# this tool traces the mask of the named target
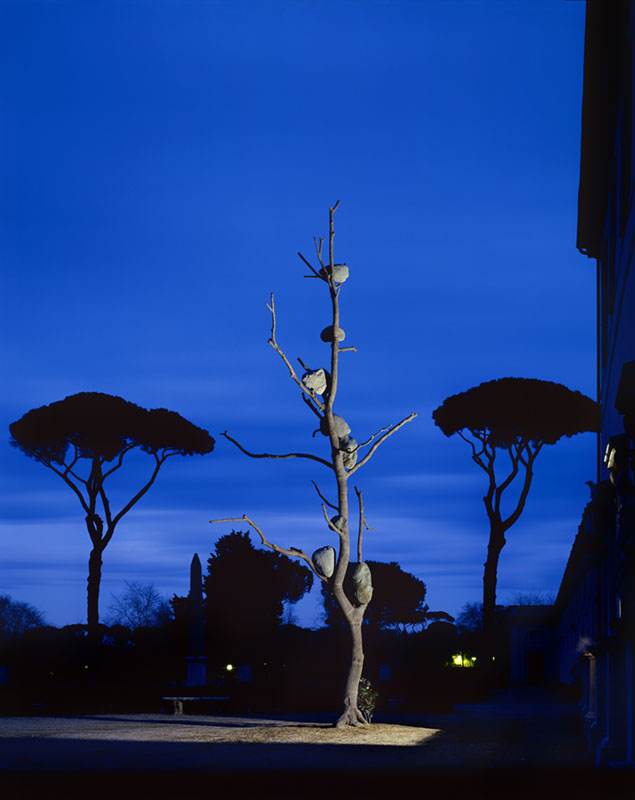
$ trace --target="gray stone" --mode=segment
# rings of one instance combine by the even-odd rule
[[[347,422],[341,417],[334,414],[333,417],[335,433],[340,440],[349,434],[351,430]],[[320,432],[327,437],[329,434],[327,418],[325,416],[320,419]]]
[[[328,383],[328,374],[326,370],[322,368],[314,371],[308,371],[303,375],[301,380],[303,385],[309,390],[321,395],[324,395],[327,389]]]
[[[330,578],[333,574],[335,570],[335,549],[331,546],[325,546],[315,551],[312,556],[312,560],[317,570],[325,577]]]
[[[340,532],[344,530],[346,523],[346,519],[340,515],[336,515],[331,518],[330,522],[333,524],[336,529],[340,531]]]
[[[342,454],[342,459],[343,465],[345,469],[349,470],[353,468],[357,462],[358,455],[356,451],[350,453],[344,450]]]
[[[372,578],[370,569],[365,562],[360,562],[355,565],[352,572],[352,581],[355,600],[361,605],[367,604],[372,598],[373,593]]]
[[[358,454],[357,450],[358,446],[356,441],[351,435],[347,435],[339,439],[339,448],[343,453],[343,464],[346,470],[350,470],[357,462]]]
[[[334,282],[339,283],[343,283],[348,279],[349,275],[349,270],[347,264],[334,264],[332,272],[333,276]],[[320,270],[320,272],[324,277],[330,273],[330,266],[328,266]]]
[[[345,338],[345,334],[344,330],[339,327],[335,327],[335,336],[334,333],[334,327],[331,325],[322,330],[320,337],[324,342],[331,342],[335,339],[338,341],[343,341]]]
[[[351,435],[347,435],[340,438],[339,443],[339,449],[348,453],[352,453],[357,451],[358,445],[355,439]]]

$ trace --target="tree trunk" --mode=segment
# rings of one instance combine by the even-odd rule
[[[486,669],[491,672],[492,661],[495,653],[495,619],[497,572],[500,553],[506,542],[502,525],[494,521],[490,521],[490,537],[488,545],[488,554],[484,566],[483,589],[483,612],[482,625],[485,665]]]
[[[345,688],[344,709],[336,724],[338,728],[350,725],[356,726],[362,724],[368,724],[357,706],[359,685],[362,674],[364,659],[362,636],[362,628],[363,612],[361,608],[356,608],[347,618],[350,632],[352,649],[351,662]]]
[[[101,576],[102,558],[103,550],[95,546],[91,551],[89,559],[89,571],[87,583],[87,618],[88,634],[91,639],[96,639],[99,621],[99,596]]]

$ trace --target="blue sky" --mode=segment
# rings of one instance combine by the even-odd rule
[[[104,557],[102,612],[127,579],[154,583],[162,594],[185,593],[193,551],[205,559],[226,528],[209,526],[210,518],[249,514],[278,543],[312,549],[331,542],[310,479],[328,491],[328,474],[318,464],[248,460],[217,434],[226,429],[254,452],[327,448],[326,440],[312,440],[313,421],[268,342],[270,320],[265,304],[275,291],[279,341],[289,355],[319,366],[328,355],[318,333],[330,320],[324,287],[301,277],[306,271],[295,253],[312,254],[312,236],[327,236],[329,205],[342,201],[336,216],[336,260],[348,262],[352,275],[342,291],[342,324],[358,353],[344,355],[337,411],[349,420],[358,439],[417,410],[418,418],[381,447],[371,463],[356,475],[374,531],[366,535],[366,558],[397,561],[427,583],[430,606],[453,613],[480,596],[487,539],[483,478],[462,441],[444,438],[430,414],[448,396],[495,377],[518,376],[553,380],[595,395],[595,269],[575,248],[585,3],[560,0],[365,0],[222,0],[206,2],[112,2],[0,2],[0,250],[3,267],[0,413],[5,430],[26,411],[80,391],[107,391],[148,407],[169,407],[213,433],[218,443],[212,455],[170,460],[148,496],[124,519]],[[88,542],[78,501],[58,478],[8,446],[1,448],[0,591],[38,606],[55,625],[84,620]],[[525,514],[509,534],[499,567],[499,597],[503,602],[519,591],[556,592],[595,471],[595,438],[589,433],[542,450]],[[141,457],[131,461],[125,486],[133,490],[149,467]],[[315,603],[302,602],[301,622],[315,621]]]

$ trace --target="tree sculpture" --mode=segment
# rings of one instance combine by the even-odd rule
[[[488,475],[488,490],[483,499],[490,525],[490,533],[483,580],[483,636],[488,658],[492,655],[498,560],[506,540],[505,533],[519,518],[524,508],[532,480],[534,462],[543,445],[556,443],[563,435],[569,437],[582,432],[599,430],[599,415],[597,403],[587,397],[560,384],[535,379],[504,378],[483,383],[465,392],[449,397],[433,413],[433,419],[447,437],[456,433],[471,446],[473,461]],[[509,488],[520,473],[519,494],[506,513],[502,508],[503,493]],[[495,460],[498,451],[507,452],[509,464],[503,478],[497,474]]]
[[[110,541],[120,520],[146,493],[154,483],[161,467],[169,457],[176,455],[206,454],[213,450],[214,440],[206,431],[195,426],[175,412],[164,409],[147,410],[116,396],[100,393],[79,393],[48,405],[29,411],[19,420],[10,425],[11,444],[58,475],[75,493],[86,515],[85,522],[92,544],[89,560],[87,596],[87,619],[90,636],[96,635],[99,618],[99,597],[103,551]],[[106,493],[105,481],[121,469],[125,455],[136,448],[151,456],[154,462],[150,476],[138,491],[115,514]]]
[[[330,546],[321,547],[311,556],[296,547],[283,548],[268,541],[262,531],[248,516],[212,521],[217,522],[247,521],[259,535],[263,545],[281,554],[302,559],[319,579],[327,585],[339,604],[350,631],[352,646],[352,656],[344,693],[344,710],[336,723],[337,727],[364,724],[366,720],[358,707],[358,689],[363,666],[362,620],[372,594],[372,581],[369,568],[362,558],[362,534],[366,524],[361,490],[355,487],[358,504],[357,561],[350,569],[350,586],[344,584],[351,560],[351,543],[348,480],[367,463],[381,444],[401,427],[416,417],[415,413],[371,435],[365,442],[359,443],[352,437],[350,425],[333,411],[339,380],[339,354],[357,350],[353,347],[340,347],[345,335],[340,325],[339,297],[343,285],[349,276],[348,266],[334,261],[334,214],[340,202],[329,210],[328,262],[323,257],[324,238],[314,239],[319,268],[315,268],[302,254],[298,254],[311,273],[305,277],[321,281],[328,291],[331,303],[331,323],[321,331],[320,338],[330,346],[330,371],[324,368],[312,369],[298,359],[304,372],[300,377],[278,343],[276,336],[276,316],[273,294],[269,306],[272,318],[270,345],[285,363],[291,379],[300,390],[302,399],[319,421],[319,432],[328,438],[330,447],[329,459],[310,453],[290,453],[279,455],[250,452],[225,431],[222,435],[249,457],[282,459],[305,458],[319,463],[333,474],[337,488],[337,502],[329,502],[314,481],[314,486],[322,502],[323,515],[328,528],[337,538],[338,550]],[[326,506],[337,513],[329,518]]]

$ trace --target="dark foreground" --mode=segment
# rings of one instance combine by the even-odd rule
[[[546,693],[522,691],[497,692],[487,703],[459,707],[452,714],[377,716],[376,721],[438,730],[414,746],[337,744],[214,742],[209,739],[221,729],[280,726],[281,718],[144,715],[106,715],[63,717],[0,718],[0,799],[39,798],[169,798],[244,796],[290,798],[385,797],[392,800],[403,794],[455,798],[496,798],[549,800],[563,797],[632,799],[635,795],[635,774],[630,770],[608,768],[596,769],[589,763],[575,708]],[[326,721],[319,716],[288,718],[290,725],[295,721]]]

